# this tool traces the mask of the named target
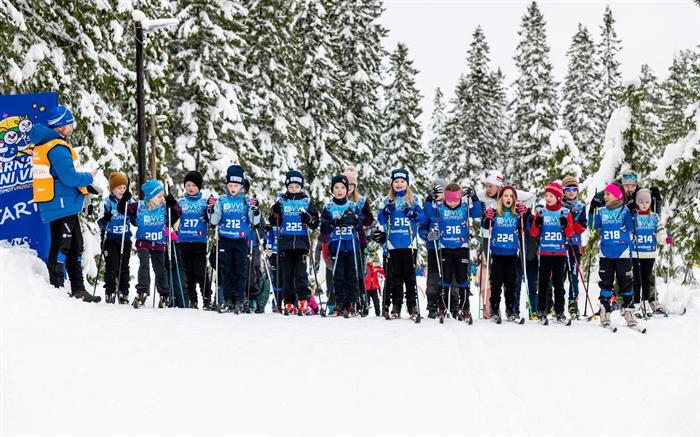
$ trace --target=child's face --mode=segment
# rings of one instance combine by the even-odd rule
[[[333,196],[337,199],[344,199],[346,198],[348,194],[348,190],[343,183],[337,182],[339,183],[334,184],[333,189]]]
[[[200,191],[196,184],[190,181],[189,181],[185,183],[185,189],[187,194],[193,196],[191,195],[196,195]]]
[[[151,201],[155,206],[159,206],[163,204],[165,201],[165,196],[163,192],[159,192]]]
[[[234,196],[235,196],[242,190],[243,186],[242,184],[234,182],[229,182],[231,183],[227,183],[227,188],[230,194]]]
[[[552,193],[546,192],[544,196],[544,199],[547,205],[554,205],[557,203],[557,199],[556,198]]]
[[[127,188],[126,185],[122,185],[115,187],[115,188],[112,192],[117,199],[121,199]]]
[[[289,184],[287,188],[287,191],[292,194],[296,194],[301,192],[301,185],[297,183],[293,182]]]
[[[651,202],[644,200],[637,201],[638,208],[643,212],[645,212],[649,210],[651,205]]]
[[[459,200],[446,200],[445,203],[448,207],[453,209],[457,207],[461,204],[461,199],[457,199]],[[442,197],[444,198],[444,194]]]
[[[401,178],[396,178],[392,183],[392,188],[395,192],[405,191],[408,185],[406,181],[407,180],[405,180]]]
[[[613,195],[606,191],[605,193],[604,191],[604,200],[606,204],[607,204],[616,200],[616,199]]]
[[[499,191],[499,187],[495,185],[487,183],[485,185],[485,192],[488,197],[495,197]]]
[[[575,200],[577,197],[578,192],[578,188],[576,187],[567,187],[565,188],[564,189],[564,197],[568,200]]]
[[[502,197],[503,201],[503,205],[507,208],[511,208],[515,202],[515,200],[513,194],[510,190],[506,190],[503,194]]]

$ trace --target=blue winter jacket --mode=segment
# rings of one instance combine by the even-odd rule
[[[92,173],[76,171],[70,152],[66,147],[56,146],[47,154],[51,165],[50,172],[54,179],[54,200],[38,203],[38,208],[43,222],[47,223],[62,218],[78,214],[83,210],[84,195],[79,191],[77,187],[85,187],[93,183]],[[31,143],[36,146],[55,139],[65,139],[55,131],[41,124],[36,124],[29,133]]]

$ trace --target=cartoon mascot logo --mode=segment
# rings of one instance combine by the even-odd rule
[[[29,138],[29,133],[33,126],[32,121],[27,117],[15,116],[4,119],[0,121],[0,164],[9,162],[13,160],[18,156],[26,155],[31,156],[32,145]]]

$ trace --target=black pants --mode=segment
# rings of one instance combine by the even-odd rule
[[[654,301],[656,297],[651,294],[653,270],[655,262],[655,258],[650,258],[646,259],[634,259],[633,262],[634,284],[634,302],[639,304],[641,296],[641,300]]]
[[[268,259],[270,274],[273,281],[271,285],[275,298],[275,302],[277,309],[281,309],[283,296],[282,293],[282,284],[280,275],[277,266],[278,256],[275,252]]]
[[[150,279],[149,260],[154,272],[157,292],[161,295],[170,295],[168,272],[166,265],[166,252],[144,249],[137,250],[137,256],[139,260],[139,265],[136,289],[138,293],[142,293],[149,294],[150,286]]]
[[[393,249],[389,251],[388,260],[387,285],[387,289],[390,294],[393,305],[401,307],[404,295],[403,290],[405,285],[406,302],[409,312],[414,311],[417,307],[416,277],[415,268],[415,251],[408,249]]]
[[[427,271],[426,284],[427,306],[428,311],[437,310],[438,304],[442,290],[440,283],[441,278],[439,272],[436,252],[434,248],[432,249],[428,248],[428,256]]]
[[[71,290],[73,293],[85,290],[83,274],[81,263],[81,257],[84,247],[84,243],[79,221],[78,215],[73,215],[50,222],[50,233],[51,237],[50,246],[47,264],[51,286],[60,287],[64,286],[65,273],[67,273],[71,284]]]
[[[248,270],[246,274],[246,296],[248,300],[257,300],[260,293],[260,285],[261,271],[260,252],[258,246],[254,246],[252,252],[252,257],[249,261]]]
[[[564,312],[565,302],[565,296],[564,281],[566,273],[567,256],[545,255],[541,255],[539,263],[538,292],[538,310],[542,312],[548,311],[548,303],[551,299],[550,278],[554,294],[554,307],[555,313],[559,314]]]
[[[198,303],[197,287],[198,285],[205,301],[211,301],[212,290],[209,278],[205,280],[207,268],[207,247],[206,243],[179,243],[177,247],[180,258],[180,269],[185,283],[186,293],[190,303]]]
[[[367,290],[366,292],[368,300],[369,299],[371,299],[374,310],[376,316],[379,316],[381,311],[379,299],[379,291],[377,290]]]
[[[501,290],[504,288],[505,301],[506,305],[506,314],[509,315],[515,313],[515,292],[517,272],[519,261],[518,255],[491,255],[490,277],[491,291],[490,302],[493,314],[499,313],[501,297]]]
[[[455,283],[459,291],[459,302],[450,301],[453,310],[455,302],[459,309],[470,309],[469,297],[470,293],[469,286],[469,279],[470,269],[468,248],[457,248],[455,249],[442,249],[442,278],[440,284],[442,293],[438,303],[441,310],[445,309],[447,304],[448,296],[452,284]]]
[[[121,238],[119,239],[106,239],[104,245],[103,251],[105,259],[104,286],[106,294],[112,294],[116,291],[124,295],[128,295],[130,278],[129,265],[131,250],[131,240],[125,238],[124,243],[124,250],[121,254]],[[117,290],[117,278],[119,275],[119,290]],[[121,272],[119,270],[121,262]]]
[[[599,263],[599,286],[601,290],[600,294],[601,298],[609,299],[613,293],[615,280],[616,278],[620,292],[623,297],[623,307],[627,308],[632,306],[634,291],[634,283],[631,258],[622,258],[618,259],[612,258],[600,258]]]
[[[238,239],[233,239],[222,237],[219,240],[219,268],[218,277],[223,300],[229,300],[235,303],[242,303],[245,295],[246,277],[248,262],[248,256],[249,244],[248,240],[244,238]]]
[[[333,288],[335,296],[335,307],[341,310],[348,307],[347,305],[356,301],[358,297],[358,277],[362,273],[355,270],[361,268],[357,265],[358,259],[353,260],[353,252],[347,252],[340,251],[337,256],[337,260],[334,260],[335,264],[335,273],[333,277]]]
[[[299,300],[308,300],[309,296],[308,278],[307,273],[305,260],[307,252],[301,249],[279,251],[280,259],[280,268],[284,300],[285,304],[294,304]]]

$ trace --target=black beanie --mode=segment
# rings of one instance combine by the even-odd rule
[[[397,179],[401,178],[405,180],[408,184],[410,184],[409,173],[407,169],[403,168],[398,168],[400,169],[396,169],[392,170],[391,175],[391,182],[392,182]]]
[[[238,165],[230,165],[227,170],[226,183],[235,183],[244,184],[244,170],[242,166]]]
[[[191,182],[195,184],[198,188],[200,191],[202,188],[203,182],[203,178],[201,174],[199,172],[195,171],[189,171],[185,176],[184,180],[183,185],[187,183],[187,182]]]
[[[349,182],[347,177],[345,175],[341,174],[333,177],[331,181],[331,185],[330,187],[332,193],[334,186],[338,183],[342,183],[345,187],[347,191],[349,187]]]
[[[301,172],[297,170],[291,170],[286,173],[285,184],[286,188],[287,187],[292,183],[298,183],[301,187],[303,190],[304,184],[304,178]]]

